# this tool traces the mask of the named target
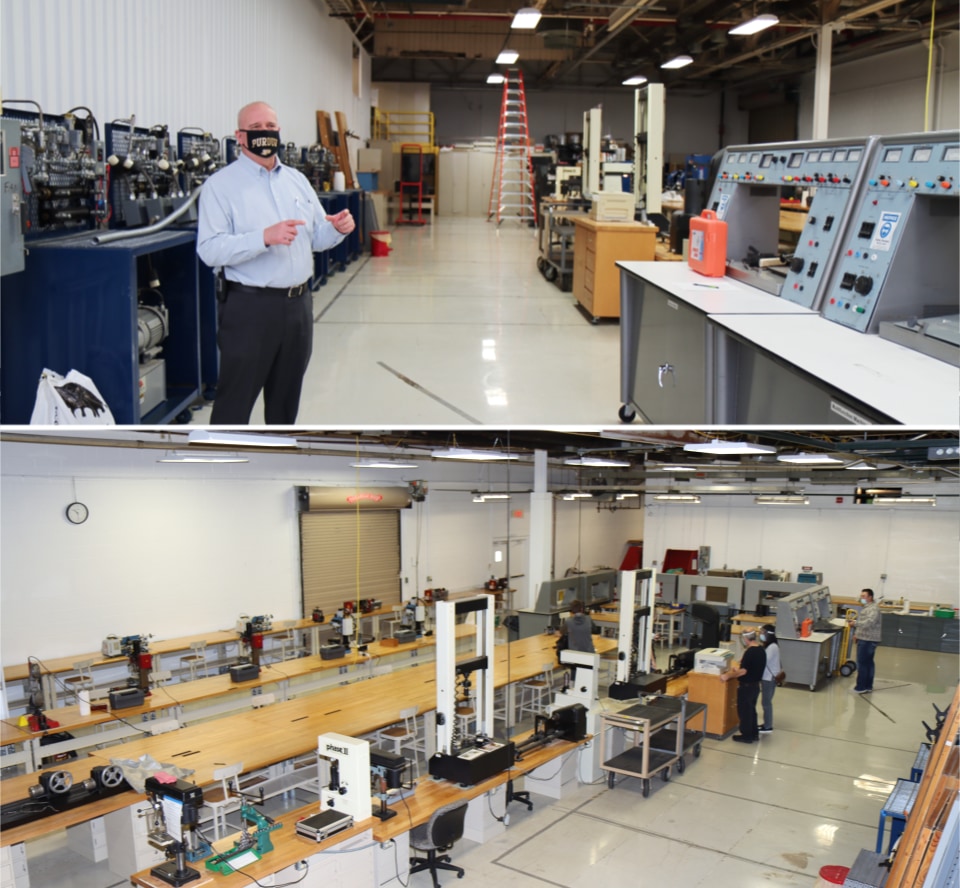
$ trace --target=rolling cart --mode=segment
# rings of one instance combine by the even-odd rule
[[[699,757],[706,729],[706,705],[702,703],[691,703],[685,699],[667,696],[658,696],[648,703],[640,703],[616,713],[608,713],[601,716],[600,746],[601,769],[607,772],[608,788],[614,788],[617,774],[639,778],[642,782],[642,794],[645,799],[649,795],[651,778],[659,772],[664,782],[669,779],[671,765],[676,765],[678,773],[682,774],[686,768],[685,755],[692,752],[694,758]],[[688,722],[700,713],[703,717],[702,729],[698,731],[690,729]]]
[[[537,267],[546,280],[557,285],[563,291],[572,290],[573,263],[574,255],[573,247],[575,226],[567,217],[573,212],[580,212],[587,204],[581,199],[572,199],[568,201],[543,201],[538,219],[539,225],[539,255],[537,261]]]

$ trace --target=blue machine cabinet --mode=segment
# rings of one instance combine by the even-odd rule
[[[94,244],[92,232],[31,243],[24,271],[5,277],[0,305],[0,347],[4,358],[0,367],[1,417],[3,424],[29,424],[39,380],[44,367],[65,374],[73,368],[90,377],[98,387],[118,424],[162,424],[181,418],[198,397],[201,377],[199,337],[198,270],[194,231],[174,229],[100,245]],[[145,414],[141,416],[141,369],[138,344],[138,293],[155,277],[169,314],[169,332],[160,354],[165,370],[165,397]]]

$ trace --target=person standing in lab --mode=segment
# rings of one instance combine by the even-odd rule
[[[257,397],[263,391],[265,422],[269,425],[290,425],[296,422],[304,375],[311,357],[313,341],[312,295],[308,283],[313,274],[313,252],[326,250],[339,244],[356,226],[348,210],[328,216],[305,175],[279,161],[280,129],[276,112],[269,104],[257,101],[242,107],[238,114],[236,135],[240,156],[205,182],[200,198],[197,249],[200,259],[218,272],[218,342],[220,353],[219,380],[210,422],[214,424],[247,424]]]
[[[879,607],[874,601],[873,589],[862,589],[859,600],[862,608],[855,624],[854,639],[856,643],[857,679],[853,692],[859,694],[870,693],[873,689],[875,670],[875,651],[881,640],[882,617]]]
[[[560,647],[564,647],[562,640],[566,636],[566,648],[573,651],[590,652],[595,652],[593,640],[593,622],[590,616],[586,614],[583,602],[574,599],[570,606],[571,616],[566,619],[561,630],[561,642]]]
[[[741,641],[745,648],[739,668],[730,670],[720,675],[721,681],[726,682],[734,678],[740,679],[737,691],[737,708],[740,727],[740,732],[732,737],[735,742],[751,743],[759,741],[756,706],[760,693],[760,686],[766,664],[766,653],[759,643],[756,629],[747,629],[741,633]]]
[[[759,733],[771,733],[773,729],[773,699],[777,684],[776,676],[781,672],[781,661],[780,652],[775,633],[775,627],[771,624],[766,624],[760,629],[759,640],[763,646],[766,656],[766,662],[761,683],[761,705],[763,716],[762,724],[759,728]]]

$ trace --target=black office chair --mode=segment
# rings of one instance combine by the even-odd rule
[[[460,801],[442,807],[436,810],[427,823],[416,827],[410,832],[410,845],[413,849],[427,852],[427,858],[411,857],[410,874],[429,869],[433,879],[434,888],[440,888],[437,870],[442,869],[456,872],[458,878],[463,878],[464,870],[451,864],[449,855],[437,855],[448,849],[463,835],[467,802]]]

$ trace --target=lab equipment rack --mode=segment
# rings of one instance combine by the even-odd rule
[[[668,780],[671,766],[676,765],[677,773],[682,774],[686,768],[685,755],[692,751],[694,758],[699,757],[706,730],[706,704],[692,703],[684,698],[661,695],[614,713],[606,713],[601,716],[600,745],[601,770],[607,771],[608,788],[615,788],[616,773],[639,778],[642,782],[642,796],[648,797],[650,789],[650,779],[659,772],[664,781]],[[701,730],[692,730],[687,723],[701,713],[703,718]],[[632,745],[627,745],[627,735],[632,735]]]

